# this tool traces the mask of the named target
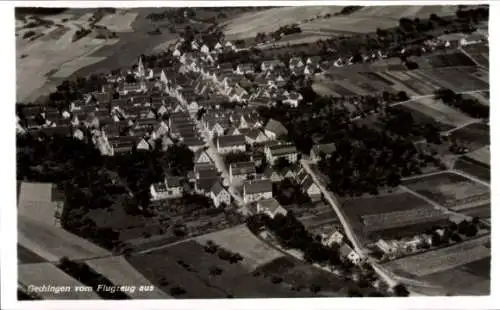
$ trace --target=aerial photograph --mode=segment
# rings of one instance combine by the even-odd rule
[[[15,7],[16,76],[17,300],[178,299],[453,296],[490,296],[491,243],[490,166],[489,5],[309,6],[266,6],[264,1],[255,6],[171,7],[133,7]]]

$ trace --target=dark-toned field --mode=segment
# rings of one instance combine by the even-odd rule
[[[464,209],[457,212],[473,217],[478,217],[484,219],[490,218],[491,216],[491,205],[490,203],[486,203],[475,207]]]
[[[491,172],[490,168],[476,161],[474,161],[467,157],[461,157],[456,161],[454,165],[454,169],[457,170],[462,171],[483,181],[490,182]]]
[[[482,123],[475,123],[457,130],[453,131],[450,135],[451,138],[463,143],[467,143],[468,147],[472,150],[478,149],[482,147],[490,144],[490,129],[489,125]]]
[[[18,244],[17,247],[17,253],[19,263],[23,264],[26,263],[31,263],[46,262],[46,260],[23,246]]]
[[[472,202],[476,200],[488,198],[490,192],[489,187],[464,177],[460,175],[448,172],[440,173],[404,181],[404,185],[414,191],[436,202],[441,205],[449,207]]]
[[[172,288],[177,287],[184,289],[185,293],[173,297],[184,298],[215,298],[238,297],[242,298],[289,297],[302,297],[311,296],[312,293],[302,293],[293,291],[283,283],[272,283],[270,278],[253,275],[239,263],[230,263],[218,257],[217,253],[212,254],[205,252],[203,246],[194,241],[189,241],[159,251],[144,255],[132,256],[128,259],[130,263],[163,291],[171,293]],[[219,268],[221,272],[217,275],[211,272],[213,268]]]

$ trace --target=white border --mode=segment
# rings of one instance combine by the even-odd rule
[[[492,276],[491,284],[492,288],[490,297],[422,297],[400,298],[357,298],[259,299],[193,300],[174,300],[170,301],[146,300],[112,301],[60,301],[16,302],[17,279],[16,240],[17,223],[16,214],[16,188],[14,180],[15,170],[15,132],[13,124],[16,86],[15,69],[14,6],[77,7],[158,7],[171,6],[175,7],[190,6],[278,6],[347,5],[441,5],[490,3],[490,68],[499,68],[500,45],[498,44],[500,29],[496,18],[500,17],[500,6],[493,1],[135,1],[37,1],[7,2],[0,2],[0,13],[2,45],[0,52],[3,60],[2,69],[2,95],[1,132],[4,152],[0,153],[2,157],[2,189],[4,200],[0,208],[1,215],[0,236],[2,243],[0,250],[1,256],[1,309],[28,309],[33,308],[68,309],[109,309],[113,308],[138,309],[274,309],[366,309],[370,308],[395,309],[469,309],[500,308],[493,297],[499,293],[497,279]],[[496,262],[498,243],[492,230],[492,275],[500,273]],[[491,87],[490,101],[495,105],[499,98],[495,85],[500,86],[492,69],[490,80]],[[494,189],[496,169],[492,169],[492,206],[499,202],[497,193]],[[496,146],[491,143],[492,167],[497,167]],[[494,120],[491,124],[492,137],[500,126]],[[492,207],[492,221],[495,222],[499,212]],[[499,109],[491,109],[492,119],[496,119]]]

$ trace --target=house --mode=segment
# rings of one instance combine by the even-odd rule
[[[250,63],[244,63],[246,64],[241,64],[237,65],[236,72],[238,74],[243,75],[248,74],[252,74],[255,72],[255,68],[254,64]]]
[[[183,195],[182,194],[182,186],[180,180],[180,178],[172,176],[168,176],[165,178],[165,182],[168,192],[169,190],[170,195],[175,197]]]
[[[317,69],[309,65],[306,65],[303,72],[305,76],[310,76],[314,74],[316,70]]]
[[[245,140],[247,144],[252,145],[265,142],[268,141],[268,138],[261,129],[257,128],[244,128],[239,130],[240,134],[241,134],[245,136]]]
[[[239,151],[244,152],[246,151],[245,138],[243,135],[236,135],[232,136],[222,136],[216,137],[216,143],[217,151],[220,153],[227,154],[225,153],[235,152]]]
[[[118,137],[108,138],[108,141],[111,148],[111,155],[128,153],[132,151],[135,145],[136,145],[137,139],[136,137],[124,136],[120,136]]]
[[[340,244],[342,243],[344,239],[344,235],[340,232],[337,230],[334,232],[329,236],[323,240],[323,244],[326,246],[331,246],[334,244]]]
[[[283,100],[283,103],[295,108],[298,107],[299,103],[303,98],[303,97],[300,93],[296,92],[292,92],[287,95],[285,100]]]
[[[227,135],[241,135],[240,130],[236,127],[232,126],[230,127],[226,130],[224,134]]]
[[[274,183],[282,181],[283,179],[282,175],[270,167],[268,167],[264,170],[263,175],[263,177],[270,180]]]
[[[270,180],[266,179],[259,180],[245,181],[243,185],[243,199],[245,203],[247,203],[263,199],[267,199],[272,198],[273,194],[272,193],[272,184]]]
[[[343,258],[348,260],[355,265],[359,265],[362,261],[361,256],[348,245],[349,244],[344,243],[339,249],[340,256]]]
[[[396,241],[392,240],[388,242],[382,239],[380,239],[376,242],[376,246],[386,255],[390,257],[393,257],[397,255],[399,251],[399,246]]]
[[[304,64],[303,60],[299,57],[291,57],[289,61],[289,66],[290,70],[294,70],[294,69],[303,67],[304,65]]]
[[[141,139],[140,139],[136,146],[137,151],[138,150],[149,151],[151,149],[151,145],[143,138]]]
[[[17,209],[18,215],[23,216],[44,224],[54,226],[60,226],[60,219],[62,215],[65,203],[65,198],[61,191],[52,183],[24,182],[17,182]]]
[[[185,144],[192,152],[196,152],[205,148],[205,142],[204,142],[198,137],[188,137],[182,139],[183,144]]]
[[[273,198],[268,198],[270,199],[259,200],[256,204],[256,212],[268,215],[270,218],[274,218],[276,215],[280,214],[284,216],[288,215],[287,214],[287,210],[282,206],[281,206],[277,200]]]
[[[218,176],[213,176],[215,177],[201,178],[196,180],[195,187],[195,191],[200,194],[206,194],[210,193],[212,188],[213,188],[214,184],[219,183],[221,182],[221,178]]]
[[[264,128],[264,132],[271,140],[275,140],[288,134],[287,130],[283,124],[271,118],[269,120]]]
[[[248,179],[250,177],[255,177],[256,173],[256,168],[254,162],[241,162],[237,163],[233,163],[229,165],[229,177],[231,184],[235,181],[240,180],[240,181]]]
[[[285,167],[281,173],[283,179],[295,179],[296,175],[296,172],[293,167]]]
[[[327,158],[329,158],[334,151],[335,153],[336,147],[334,143],[325,143],[323,144],[317,144],[312,147],[310,152],[310,156],[311,160],[316,162],[320,160],[323,155]]]
[[[194,164],[205,163],[212,163],[212,161],[205,149],[200,149],[194,153],[194,161],[193,159]]]
[[[220,182],[215,182],[210,191],[210,196],[215,206],[215,207],[219,207],[223,205],[228,206],[230,205],[231,201],[231,196],[229,192],[224,188]]]
[[[319,67],[319,63],[320,64],[322,59],[321,56],[311,56],[306,60],[306,64],[310,66],[315,69]]]
[[[322,193],[321,190],[316,183],[315,183],[310,175],[307,175],[304,179],[301,184],[300,184],[303,191],[310,197],[312,201],[317,201],[321,200]]]
[[[261,69],[263,72],[268,71],[272,71],[279,67],[285,67],[285,65],[282,61],[278,60],[270,60],[266,61],[263,61],[261,64]]]
[[[210,52],[210,51],[209,47],[205,44],[203,44],[200,49],[201,52],[205,54],[209,54]]]
[[[272,165],[274,165],[277,159],[282,158],[286,159],[289,163],[293,163],[297,162],[298,158],[298,153],[297,149],[294,144],[289,143],[284,144],[278,144],[270,146],[266,146],[264,150],[266,157],[267,161]]]

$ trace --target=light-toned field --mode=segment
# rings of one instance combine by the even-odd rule
[[[422,113],[432,118],[437,122],[453,126],[454,127],[461,126],[468,123],[470,123],[474,120],[472,118],[455,109],[448,106],[440,101],[437,101],[431,98],[424,98],[413,100],[405,104],[408,108],[417,110]]]
[[[18,266],[18,282],[27,288],[31,285],[40,287],[46,285],[51,285],[57,287],[62,287],[69,288],[69,291],[60,289],[60,292],[34,292],[44,299],[101,299],[94,291],[75,292],[75,287],[82,286],[82,283],[81,283],[50,263],[34,263],[32,264],[23,264]]]
[[[90,258],[95,257],[108,256],[112,254],[108,251],[90,242],[66,231],[60,228],[52,227],[23,216],[18,216],[18,243],[46,260],[54,262],[58,261],[65,256],[73,260]]]
[[[490,240],[490,236],[485,236],[447,247],[391,261],[384,265],[394,272],[401,271],[420,277],[429,275],[458,267],[467,264],[487,258],[491,255],[491,250],[484,245]]]
[[[138,13],[133,12],[129,12],[117,11],[117,14],[108,14],[103,17],[96,25],[107,27],[108,30],[115,32],[129,32],[133,31],[131,26],[132,22],[137,18]]]
[[[300,23],[301,20],[306,19],[320,15],[324,15],[328,13],[333,14],[340,11],[343,7],[339,6],[316,6],[314,7],[288,7],[274,8],[261,11],[243,14],[230,21],[226,24],[225,33],[228,38],[233,39],[255,37],[257,33],[262,32],[266,33],[277,30],[279,27],[296,23]]]
[[[306,32],[306,33],[302,32],[299,36],[284,36],[281,40],[270,43],[266,43],[258,46],[260,49],[271,48],[276,48],[289,45],[296,45],[306,43],[310,43],[315,42],[319,40],[325,40],[331,37],[323,34],[319,34]]]
[[[109,280],[115,285],[119,286],[124,285],[132,285],[136,286],[136,290],[133,292],[125,292],[131,297],[135,299],[166,299],[173,298],[156,287],[153,291],[140,291],[138,286],[152,286],[152,283],[140,273],[122,256],[113,256],[115,257],[110,257],[88,260],[87,259],[86,264],[97,272],[101,274]]]
[[[40,94],[38,90],[42,88],[49,78],[47,74],[60,69],[60,72],[56,72],[56,76],[60,78],[66,78],[74,72],[83,67],[102,60],[102,58],[86,58],[103,46],[117,43],[115,41],[109,41],[87,37],[82,38],[75,42],[71,42],[72,38],[78,27],[68,21],[66,25],[69,29],[56,39],[49,39],[42,37],[33,41],[27,41],[20,38],[16,38],[16,73],[17,101],[34,101]],[[46,30],[47,36],[58,27],[54,27]],[[21,59],[19,56],[24,54],[28,56]]]
[[[205,245],[208,240],[212,240],[216,244],[231,251],[238,253],[244,257],[242,264],[246,267],[252,270],[277,258],[284,255],[259,239],[249,231],[247,227],[243,226],[238,226],[233,228],[232,228],[204,235],[196,238],[196,239],[200,244]]]
[[[334,14],[342,10],[343,6],[317,6],[313,7],[307,6],[302,7],[290,7],[274,8],[262,11],[249,13],[241,15],[230,21],[226,24],[225,33],[230,39],[235,39],[253,37],[260,32],[268,33],[276,30],[282,26],[298,23],[303,31],[307,33],[312,32],[320,32],[316,34],[331,35],[343,33],[360,33],[373,32],[378,28],[385,28],[397,26],[401,17],[413,17],[428,18],[431,13],[435,13],[440,16],[451,15],[455,14],[456,6],[368,6],[346,16],[332,16],[328,18],[322,18],[328,14]]]
[[[490,157],[491,159],[490,150],[490,146],[488,145],[467,154],[466,156],[474,160],[484,164],[490,166]]]

